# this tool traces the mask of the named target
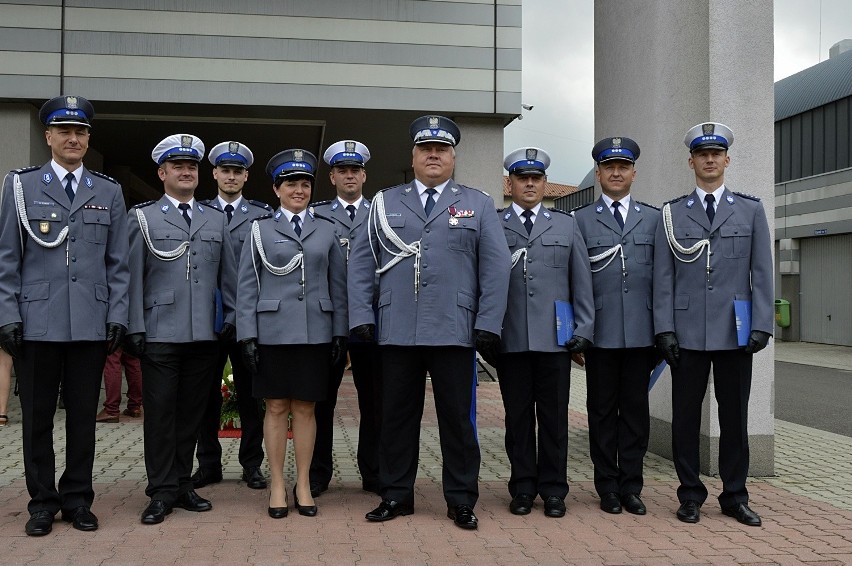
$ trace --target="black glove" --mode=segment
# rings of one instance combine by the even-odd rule
[[[345,361],[348,338],[340,336],[334,336],[332,340],[331,357],[331,362],[333,367]]]
[[[662,353],[663,357],[671,368],[677,368],[679,363],[679,344],[676,336],[674,332],[665,332],[656,335],[655,338],[656,345]]]
[[[21,354],[23,330],[23,322],[15,322],[0,327],[0,347],[8,353],[12,358],[19,358]]]
[[[375,324],[364,324],[356,327],[351,330],[352,334],[361,340],[365,342],[371,342],[375,341]]]
[[[764,349],[767,345],[771,334],[761,331],[751,330],[747,346],[745,348],[746,353],[754,354]]]
[[[228,323],[224,323],[218,335],[219,340],[225,342],[231,341],[235,339],[236,335],[236,329],[232,324]]]
[[[496,368],[500,351],[500,337],[497,335],[488,331],[480,330],[475,330],[474,335],[474,340],[475,348],[486,362],[490,365]]]
[[[125,334],[123,342],[123,350],[129,355],[140,359],[145,350],[145,333],[133,333],[131,334]]]
[[[106,329],[107,353],[109,356],[113,353],[122,345],[127,329],[125,326],[117,323],[109,323],[108,321]]]
[[[251,374],[258,374],[259,355],[257,343],[257,338],[248,338],[250,339],[243,340],[239,342],[243,361],[247,368],[250,370]]]
[[[565,347],[569,352],[574,353],[581,353],[585,351],[592,346],[592,342],[578,335],[574,335],[565,345]]]

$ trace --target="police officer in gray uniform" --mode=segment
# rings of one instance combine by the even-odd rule
[[[227,341],[235,335],[234,303],[236,279],[236,263],[224,212],[195,201],[194,192],[198,184],[198,164],[204,156],[204,144],[191,134],[174,134],[163,139],[152,152],[165,193],[161,199],[137,205],[129,213],[130,254],[130,333],[139,343],[144,336],[144,353],[141,360],[145,412],[144,447],[148,483],[146,494],[152,499],[140,518],[144,524],[158,524],[176,507],[197,512],[210,510],[213,505],[194,491],[191,476],[194,447],[219,349],[214,325],[216,314],[216,290],[221,289],[224,323],[218,338]]]
[[[660,218],[659,209],[632,199],[631,186],[636,174],[634,164],[640,153],[639,145],[628,137],[608,137],[598,142],[591,151],[596,164],[596,177],[602,189],[602,195],[595,203],[576,209],[573,213],[585,240],[591,263],[594,288],[595,314],[594,347],[585,352],[590,452],[594,467],[595,488],[601,499],[600,508],[607,513],[621,513],[622,507],[632,514],[644,515],[647,511],[640,497],[643,484],[643,460],[647,449],[650,430],[648,391],[650,373],[656,362],[652,306],[652,287],[655,232]]]
[[[105,357],[119,346],[126,331],[128,314],[127,224],[122,189],[113,179],[87,169],[82,162],[88,148],[93,107],[84,97],[62,96],[46,101],[39,112],[53,159],[43,166],[12,171],[4,178],[0,209],[0,346],[14,358],[22,409],[24,467],[29,498],[26,534],[33,536],[49,534],[57,511],[78,530],[91,531],[98,528],[98,520],[90,509],[94,497],[92,474],[95,446],[95,420]],[[53,424],[60,379],[64,375],[63,397],[66,411],[66,467],[56,488]]]
[[[493,365],[499,352],[499,337],[506,306],[510,260],[492,199],[485,193],[456,184],[451,178],[460,131],[454,121],[441,116],[423,116],[412,123],[409,131],[414,142],[412,163],[415,181],[379,192],[373,200],[367,220],[368,238],[358,239],[349,259],[349,313],[352,332],[369,341],[376,331],[373,297],[375,272],[380,272],[377,336],[382,358],[383,401],[380,461],[381,505],[366,515],[369,521],[383,521],[412,513],[426,372],[431,376],[441,440],[444,494],[449,516],[460,528],[475,529],[478,523],[473,508],[477,500],[480,456],[475,427],[474,397],[475,393],[474,347]]]
[[[702,405],[712,365],[720,428],[719,469],[724,488],[718,498],[723,513],[748,526],[760,526],[761,518],[749,508],[746,481],[749,464],[748,432],[747,428],[753,354],[765,348],[773,330],[773,285],[772,242],[763,206],[756,197],[730,191],[724,182],[724,173],[731,160],[727,150],[733,142],[733,132],[724,124],[709,122],[693,126],[683,139],[690,151],[689,166],[695,172],[696,190],[664,205],[656,236],[654,268],[654,324],[657,342],[672,370],[672,426],[673,458],[679,481],[677,519],[691,524],[700,521],[700,508],[709,493],[699,477],[699,444]],[[738,325],[747,318],[750,309],[751,324],[738,336]],[[738,322],[734,309],[743,307],[745,315]]]
[[[333,220],[342,247],[348,260],[349,252],[359,237],[366,235],[365,222],[371,203],[361,194],[366,180],[366,164],[371,156],[368,148],[356,140],[341,140],[329,146],[322,157],[331,168],[329,178],[337,193],[336,199],[317,203],[313,207],[316,213]],[[360,418],[357,460],[364,490],[379,494],[378,466],[378,447],[381,418],[380,407],[380,367],[376,342],[362,342],[355,336],[350,336],[348,347],[354,385],[357,389]],[[327,398],[317,403],[315,410],[317,433],[310,473],[311,492],[315,497],[328,489],[333,470],[332,450],[333,446],[334,412],[338,392],[346,366],[345,358],[332,369]]]
[[[221,390],[223,373],[226,362],[230,358],[240,421],[241,433],[238,457],[243,469],[242,479],[250,489],[266,489],[267,482],[260,468],[263,460],[263,427],[260,404],[252,395],[252,376],[244,364],[237,341],[233,338],[222,343],[210,382],[210,392],[199,429],[197,451],[198,468],[192,477],[194,487],[199,488],[222,481],[222,449],[218,439],[222,401]],[[226,141],[213,146],[208,155],[208,159],[213,166],[213,176],[217,184],[218,197],[200,203],[224,211],[235,258],[239,258],[243,244],[248,236],[252,220],[272,212],[272,208],[268,204],[244,198],[242,194],[244,185],[248,178],[248,169],[254,163],[253,154],[248,147],[238,141]]]
[[[585,244],[575,220],[563,211],[542,206],[550,157],[543,149],[528,147],[512,151],[502,163],[508,172],[513,204],[501,213],[504,235],[511,253],[512,264],[507,311],[503,322],[502,353],[496,367],[506,415],[505,443],[511,466],[511,475],[508,486],[512,500],[509,506],[510,512],[517,515],[528,515],[538,494],[544,502],[544,514],[549,517],[563,517],[566,511],[564,499],[569,489],[567,480],[568,414],[570,386],[571,354],[585,351],[592,343],[594,324],[594,309],[591,278]],[[561,345],[557,339],[556,301],[572,304],[575,324],[572,337]]]

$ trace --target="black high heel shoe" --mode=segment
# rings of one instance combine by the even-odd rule
[[[317,514],[317,505],[304,506],[300,505],[296,491],[296,487],[293,488],[294,503],[297,510],[300,515],[313,517]]]
[[[289,510],[287,506],[283,507],[274,507],[268,506],[268,514],[271,518],[276,519],[280,519],[284,518],[288,516],[288,510]],[[270,494],[270,502],[271,500],[271,492]]]

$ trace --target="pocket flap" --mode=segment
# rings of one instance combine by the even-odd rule
[[[674,309],[679,310],[687,310],[689,306],[689,295],[679,294],[674,296]]]
[[[378,300],[377,306],[380,308],[388,305],[391,301],[391,290],[387,290],[382,292]]]
[[[641,245],[654,245],[654,234],[639,233],[635,233],[633,236],[634,243]]]
[[[274,312],[279,310],[280,299],[259,299],[257,305],[256,312]]]
[[[386,218],[390,227],[398,228],[400,227],[404,227],[405,223],[405,218],[402,216],[387,216]]]
[[[513,247],[517,245],[517,241],[518,239],[516,234],[512,233],[506,233],[505,235],[507,243],[509,247]]]
[[[161,305],[174,304],[174,289],[167,289],[155,293],[149,296],[144,299],[144,308],[147,309]]]
[[[107,286],[100,284],[95,283],[94,287],[95,295],[96,300],[103,302],[108,302],[109,298],[109,291]]]
[[[151,237],[155,240],[171,240],[184,241],[186,238],[186,233],[179,230],[175,228],[170,229],[150,230]]]
[[[201,231],[200,234],[201,241],[221,242],[223,238],[221,233],[217,232],[209,231]]]
[[[678,240],[691,239],[703,239],[703,234],[701,228],[697,227],[690,229],[680,227],[674,227],[673,231],[676,239]]]
[[[549,235],[544,233],[541,237],[541,241],[542,245],[549,246],[570,246],[570,237],[566,234],[555,234]]]
[[[610,233],[611,234],[592,235],[587,238],[586,241],[587,248],[604,247],[612,247],[615,243],[615,239],[614,235]]]
[[[320,298],[319,301],[321,310],[325,312],[333,312],[333,303],[330,298]]]
[[[19,302],[26,302],[38,300],[44,300],[49,298],[49,281],[45,281],[43,282],[35,283],[22,286]]]
[[[93,209],[84,209],[82,212],[82,218],[84,223],[88,224],[111,225],[109,211]]]
[[[472,312],[476,312],[478,304],[478,302],[476,298],[464,292],[459,291],[457,297],[457,305],[466,309]]]
[[[720,233],[721,237],[736,237],[751,236],[751,227],[747,225],[738,225],[724,226],[724,225],[720,227]]]

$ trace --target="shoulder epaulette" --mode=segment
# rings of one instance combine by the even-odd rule
[[[198,203],[204,205],[211,207],[213,206],[210,203],[215,199],[206,199],[204,200],[199,200]]]
[[[40,169],[42,167],[40,166],[28,166],[28,167],[17,169],[10,171],[10,172],[14,174],[18,174],[25,173]]]
[[[118,181],[111,177],[107,175],[97,171],[91,171],[89,172],[96,176],[107,180],[115,184],[119,184]]]
[[[268,204],[264,202],[255,200],[248,200],[248,202],[258,207],[263,208],[263,209],[271,212],[273,210],[271,206]]]
[[[756,196],[743,193],[739,192],[734,192],[732,191],[735,195],[751,200],[755,201],[760,202],[760,198]]]
[[[588,203],[577,206],[568,212],[573,213],[589,206],[594,203]]]
[[[685,194],[668,201],[667,201],[662,204],[670,204],[675,203],[689,196],[688,194]]]
[[[378,191],[379,192],[383,192],[388,191],[408,185],[408,183],[403,183],[401,184],[400,184],[384,188]]]
[[[324,220],[333,224],[336,222],[332,219],[322,215],[315,212],[313,214],[314,219],[315,218]]]
[[[146,202],[135,205],[132,208],[134,209],[143,208],[153,204],[157,202],[156,200],[151,200]]]
[[[637,200],[635,202],[645,207],[647,207],[656,210],[660,210],[660,208],[656,206],[643,202]]]
[[[571,216],[570,215],[570,212],[557,208],[548,208],[549,211],[552,212],[558,213]]]
[[[251,222],[268,219],[273,217],[274,215],[270,213],[271,214],[265,214],[251,220]]]
[[[198,204],[204,205],[207,209],[214,210],[223,214],[225,212],[209,204],[198,201]]]
[[[327,205],[332,203],[333,199],[329,200],[328,200],[316,202],[311,205],[315,207],[318,206],[322,206]]]
[[[503,212],[503,211],[507,209],[504,208],[497,208],[496,211],[498,214]]]

